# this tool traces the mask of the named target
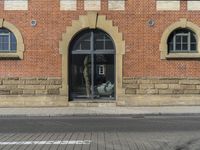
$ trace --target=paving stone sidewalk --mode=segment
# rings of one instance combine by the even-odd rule
[[[136,115],[187,115],[200,115],[200,106],[181,106],[173,107],[175,106],[171,107],[55,107],[27,108],[0,108],[0,116],[70,116],[81,115],[86,116],[90,115],[99,116],[107,116],[112,115],[110,116]]]

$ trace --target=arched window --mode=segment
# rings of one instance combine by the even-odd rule
[[[17,48],[17,44],[15,35],[9,30],[5,28],[0,28],[0,52],[16,52]]]
[[[192,31],[186,28],[179,28],[175,30],[170,34],[170,35],[167,42],[168,44],[168,52],[171,53],[175,52],[176,53],[180,53],[193,52],[197,52],[197,43],[196,34]]]
[[[77,34],[72,41],[70,47],[70,54],[69,58],[70,64],[70,76],[69,74],[70,80],[70,98],[73,99],[87,98],[96,99],[106,98],[113,99],[115,95],[115,47],[113,41],[109,35],[103,31],[98,29],[89,29],[81,32]]]

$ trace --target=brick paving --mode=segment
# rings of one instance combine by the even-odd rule
[[[47,141],[43,144],[31,144],[25,145],[21,144],[9,145],[0,145],[0,150],[66,150],[64,149],[71,150],[128,150],[175,150],[183,148],[188,148],[192,150],[197,146],[199,146],[200,137],[197,134],[189,132],[187,135],[184,133],[164,133],[166,134],[158,133],[139,133],[117,132],[76,132],[72,133],[68,132],[66,133],[27,133],[5,134],[0,134],[0,142],[11,142],[16,141],[14,142],[31,141]],[[86,140],[91,140],[91,144],[48,144],[48,141],[60,141],[58,140],[64,141],[69,140],[67,141]]]

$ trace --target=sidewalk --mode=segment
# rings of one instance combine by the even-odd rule
[[[146,115],[200,115],[200,106],[179,106],[175,107],[174,106],[170,107],[61,107],[35,108],[0,108],[0,115],[1,117],[12,116],[52,116],[50,117],[57,116],[122,116],[131,115],[135,116]]]

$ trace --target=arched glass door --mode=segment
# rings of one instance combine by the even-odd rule
[[[69,90],[71,100],[78,99],[114,99],[115,95],[115,47],[113,42],[111,38],[108,34],[101,30],[97,29],[89,29],[81,32],[75,36],[71,43],[70,47],[69,64],[69,81],[70,85]]]

